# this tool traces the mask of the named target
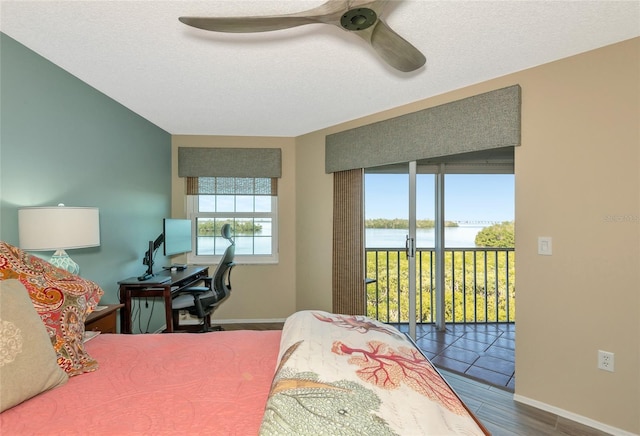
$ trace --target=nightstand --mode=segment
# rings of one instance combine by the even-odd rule
[[[112,304],[101,310],[95,310],[90,314],[87,317],[85,321],[85,331],[99,331],[102,333],[116,333],[116,316],[119,309],[125,305],[121,304]]]

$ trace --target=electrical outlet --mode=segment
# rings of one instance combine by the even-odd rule
[[[598,368],[605,371],[614,372],[614,353],[600,350],[598,350]]]

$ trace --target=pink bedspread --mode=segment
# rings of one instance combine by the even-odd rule
[[[259,430],[278,355],[281,331],[232,331],[201,334],[113,335],[100,335],[86,344],[87,351],[99,362],[100,368],[95,372],[72,377],[67,384],[38,396],[0,414],[0,432],[3,436],[32,434],[49,435],[113,435],[134,434],[173,435],[177,434],[256,435]]]

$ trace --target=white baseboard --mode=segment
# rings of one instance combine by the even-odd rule
[[[534,407],[554,414],[584,425],[591,427],[616,436],[638,436],[637,434],[625,431],[577,414],[559,408],[548,404],[519,395],[515,394],[513,396],[514,401]]]

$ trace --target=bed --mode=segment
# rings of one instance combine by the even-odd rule
[[[282,331],[234,331],[197,334],[99,335],[89,341],[61,347],[56,338],[56,319],[76,336],[82,328],[69,328],[69,318],[80,324],[101,292],[86,283],[79,287],[75,278],[54,270],[13,247],[0,244],[0,318],[2,325],[13,322],[22,330],[39,331],[42,335],[27,335],[22,343],[25,349],[39,341],[37,358],[27,355],[20,368],[49,361],[46,368],[30,368],[25,383],[31,383],[36,375],[48,374],[45,381],[23,399],[17,398],[0,414],[0,434],[5,435],[44,434],[139,434],[291,435],[316,434],[349,435],[488,434],[436,370],[407,337],[394,328],[365,317],[333,314],[321,311],[300,311],[288,318]],[[69,317],[69,307],[56,317],[43,309],[43,296],[53,291],[39,293],[40,300],[34,303],[34,278],[7,266],[7,248],[10,255],[37,267],[41,275],[54,274],[56,279],[71,282],[76,293],[75,312]],[[0,385],[3,395],[2,402],[24,388],[16,379],[26,374],[6,372],[14,363],[4,364],[11,349],[11,331],[3,327],[0,336],[4,348],[0,360]],[[38,324],[26,324],[25,307],[29,304]]]

